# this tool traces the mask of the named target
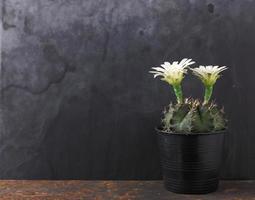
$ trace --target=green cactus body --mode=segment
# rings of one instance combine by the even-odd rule
[[[203,133],[215,131],[219,131],[225,129],[226,125],[226,122],[224,118],[224,114],[223,110],[219,110],[215,104],[211,103],[206,105],[197,100],[188,99],[187,98],[183,104],[171,104],[165,109],[162,121],[162,126],[163,130],[167,132],[190,133]]]
[[[192,121],[194,126],[193,127],[193,132],[209,132],[213,130],[214,129],[213,118],[210,112],[210,109],[206,106],[198,105],[195,107],[195,111],[193,117],[193,121]]]

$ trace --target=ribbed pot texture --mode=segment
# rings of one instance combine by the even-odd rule
[[[160,153],[165,189],[176,193],[189,194],[204,194],[216,191],[218,187],[219,179],[219,173],[221,162],[224,137],[224,132],[219,132],[207,134],[175,134],[168,134],[157,129],[158,142]]]

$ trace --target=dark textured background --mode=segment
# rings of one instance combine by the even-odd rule
[[[220,105],[224,105],[229,118],[229,132],[226,137],[222,178],[241,179],[255,179],[255,134],[254,130],[255,114],[255,68],[254,64],[255,48],[255,1],[251,0],[200,0],[43,0],[0,0],[1,11],[1,52],[0,85],[1,89],[0,120],[0,178],[18,178],[73,179],[155,179],[160,178],[160,169],[156,141],[153,128],[158,123],[163,107],[174,99],[169,86],[159,80],[155,80],[147,73],[150,68],[166,61],[178,60],[184,57],[192,58],[200,64],[216,64],[229,66],[229,70],[224,73],[224,78],[218,81],[214,93],[214,97]],[[194,78],[187,77],[184,81],[183,85],[186,96],[202,97],[202,84]]]

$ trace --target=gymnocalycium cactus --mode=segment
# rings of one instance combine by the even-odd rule
[[[189,99],[185,99],[184,103],[180,104],[171,104],[166,108],[164,112],[164,116],[162,120],[162,127],[164,131],[168,132],[191,133],[198,133],[215,131],[219,131],[225,129],[226,124],[226,120],[224,118],[224,113],[223,109],[218,109],[217,105],[213,103],[204,104],[198,100]]]
[[[161,126],[163,131],[170,133],[172,132],[185,133],[204,133],[223,130],[226,128],[226,122],[223,109],[219,109],[216,104],[210,101],[212,95],[213,87],[216,82],[216,80],[220,77],[219,73],[227,69],[225,66],[221,67],[217,66],[200,66],[196,68],[188,68],[194,72],[192,73],[196,76],[201,80],[204,85],[205,89],[204,99],[203,102],[199,100],[189,99],[183,99],[181,84],[185,74],[187,73],[187,69],[190,65],[196,63],[190,59],[184,59],[179,63],[175,61],[171,65],[169,62],[165,62],[162,67],[157,67],[151,68],[155,70],[149,72],[154,74],[154,78],[158,76],[162,76],[161,80],[165,81],[173,87],[177,100],[176,104],[171,103],[168,107],[166,107],[163,113],[162,125]]]

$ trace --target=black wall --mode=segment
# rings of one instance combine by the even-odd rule
[[[247,0],[137,0],[1,0],[1,52],[0,85],[1,89],[0,114],[0,178],[91,179],[160,179],[160,168],[154,128],[159,122],[162,110],[174,97],[170,87],[159,80],[154,79],[148,72],[152,66],[157,66],[165,61],[179,60],[185,57],[192,58],[200,64],[215,64],[229,66],[229,70],[225,72],[223,78],[218,81],[214,93],[214,97],[220,105],[224,105],[229,119],[229,132],[226,137],[222,178],[241,179],[255,179],[255,133],[254,129],[255,115],[255,67],[254,63],[255,49],[255,1]],[[201,97],[203,92],[201,82],[188,76],[183,83],[185,96]]]

